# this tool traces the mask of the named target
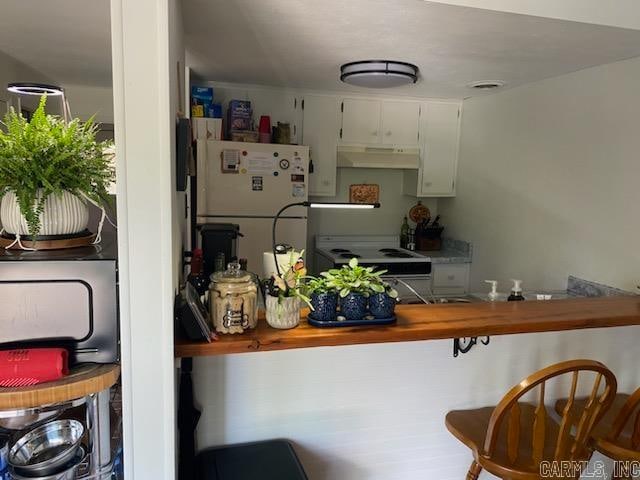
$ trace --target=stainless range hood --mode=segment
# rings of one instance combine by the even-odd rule
[[[419,147],[389,147],[341,145],[337,147],[337,166],[345,168],[375,168],[398,169],[412,169],[416,170],[419,168],[420,152]]]

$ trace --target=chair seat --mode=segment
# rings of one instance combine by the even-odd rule
[[[514,479],[525,478],[538,478],[539,472],[539,466],[532,463],[532,449],[533,427],[536,407],[530,404],[520,403],[520,438],[518,456],[514,464],[508,459],[506,435],[506,427],[501,430],[495,451],[490,462],[481,457],[489,423],[494,407],[486,407],[477,409],[452,411],[447,414],[445,422],[448,429],[452,434],[473,451],[474,458],[483,468],[497,476],[504,476],[505,470],[513,469],[530,472],[530,475],[514,475],[510,477]],[[546,414],[545,445],[543,459],[550,460],[554,457],[556,441],[558,437],[559,425],[552,417]]]
[[[594,428],[591,436],[594,445],[597,450],[607,456],[619,460],[640,460],[640,452],[631,446],[631,439],[633,431],[633,422],[627,422],[618,439],[614,441],[610,441],[606,439],[620,410],[629,398],[630,394],[618,393],[615,397],[612,404],[603,417]],[[583,411],[587,402],[587,398],[579,398],[574,401],[574,411]],[[555,410],[559,415],[563,411],[566,405],[567,399],[559,399],[555,405]]]

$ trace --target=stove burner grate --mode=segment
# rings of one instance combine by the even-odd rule
[[[340,257],[343,258],[361,258],[361,255],[359,255],[352,253],[348,252],[350,253],[344,253],[340,254]]]
[[[347,249],[338,248],[334,248],[330,250],[333,253],[347,253],[350,251]]]
[[[400,253],[400,251],[398,249],[394,248],[383,248],[379,250],[379,252],[386,253]]]
[[[396,258],[412,258],[412,255],[409,254],[404,252],[397,251],[395,252],[390,252],[385,254],[385,257]]]

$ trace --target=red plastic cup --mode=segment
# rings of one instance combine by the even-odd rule
[[[269,116],[264,115],[260,117],[259,126],[259,133],[271,133],[271,121]]]

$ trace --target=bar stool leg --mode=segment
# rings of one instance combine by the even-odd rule
[[[473,461],[468,471],[466,478],[466,480],[477,480],[482,470],[482,467],[475,461]]]

